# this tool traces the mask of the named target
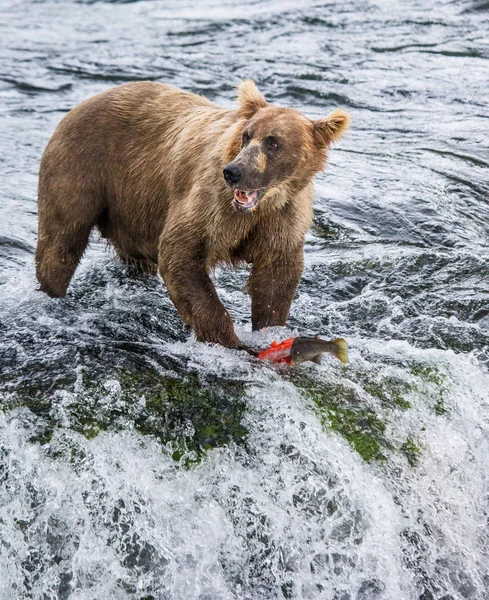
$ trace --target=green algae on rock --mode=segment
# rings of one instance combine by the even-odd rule
[[[412,438],[408,437],[405,442],[401,445],[400,450],[407,458],[408,462],[411,466],[416,466],[421,455],[421,449],[419,444]]]
[[[362,457],[366,461],[378,460],[382,461],[386,459],[383,450],[389,446],[384,435],[386,425],[376,414],[372,408],[364,405],[354,389],[338,382],[313,382],[304,378],[294,382],[306,398],[312,400],[315,406],[315,410],[324,428],[333,430],[343,436],[349,443]]]
[[[45,444],[50,442],[55,429],[69,429],[81,433],[88,439],[96,437],[101,431],[133,428],[141,434],[154,436],[161,442],[162,447],[185,466],[201,460],[207,450],[235,443],[244,443],[248,430],[240,423],[245,408],[244,395],[244,384],[240,381],[213,381],[211,376],[201,380],[195,372],[180,375],[174,371],[170,374],[162,375],[152,371],[134,372],[124,369],[108,377],[91,380],[85,375],[79,380],[64,381],[50,389],[38,388],[32,385],[11,393],[1,408],[5,411],[25,407],[42,420],[43,426],[30,441],[34,443]]]
[[[353,448],[367,461],[384,461],[390,453],[400,453],[406,457],[409,465],[413,467],[417,465],[422,455],[422,445],[410,434],[402,444],[389,438],[386,431],[387,423],[395,424],[397,418],[392,415],[405,413],[421,402],[438,415],[446,415],[449,411],[445,402],[445,397],[450,387],[441,367],[434,365],[417,363],[412,365],[409,374],[392,365],[378,371],[372,370],[353,369],[351,365],[347,367],[341,367],[342,379],[319,380],[318,372],[314,370],[314,377],[308,371],[294,372],[285,375],[302,393],[305,397],[313,401],[315,410],[323,427],[334,431],[346,439]],[[369,396],[372,403],[365,404]]]

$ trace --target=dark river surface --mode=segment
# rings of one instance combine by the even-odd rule
[[[0,599],[147,600],[449,600],[489,598],[489,5],[485,0],[401,1],[169,1],[0,0]],[[132,274],[95,233],[65,299],[53,300],[37,291],[33,261],[37,235],[36,190],[39,161],[46,144],[63,115],[82,100],[115,85],[134,80],[166,81],[232,107],[237,82],[251,76],[269,101],[297,108],[315,119],[342,105],[352,114],[352,128],[331,153],[327,169],[316,181],[315,222],[307,238],[304,274],[287,327],[251,334],[249,298],[242,292],[248,271],[219,269],[214,276],[219,293],[234,318],[241,338],[259,345],[301,333],[346,338],[352,348],[348,367],[326,356],[322,365],[280,370],[238,352],[198,343],[185,331],[160,279]]]

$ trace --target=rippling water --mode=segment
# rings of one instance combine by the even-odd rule
[[[489,3],[482,1],[311,1],[68,1],[3,0],[0,6],[0,438],[0,598],[7,599],[257,600],[261,599],[384,600],[482,600],[489,597],[488,463],[489,447]],[[36,235],[36,181],[41,153],[62,115],[82,100],[120,82],[148,79],[172,83],[231,107],[236,83],[252,76],[269,100],[319,117],[341,104],[353,114],[353,128],[332,153],[326,173],[317,178],[314,225],[307,239],[305,273],[292,309],[288,330],[250,333],[249,302],[242,290],[247,271],[217,271],[216,284],[244,339],[263,344],[301,332],[346,337],[351,343],[351,365],[330,361],[285,372],[260,364],[237,352],[195,343],[184,331],[161,281],[128,272],[95,235],[65,299],[53,301],[36,291],[33,263]]]

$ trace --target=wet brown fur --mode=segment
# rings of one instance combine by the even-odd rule
[[[219,107],[204,98],[167,85],[149,82],[132,83],[113,88],[86,101],[74,109],[62,120],[51,139],[42,158],[39,179],[39,235],[36,256],[37,275],[43,291],[54,297],[64,296],[77,265],[87,245],[90,232],[95,226],[110,241],[123,260],[134,263],[151,272],[157,267],[184,322],[191,326],[199,340],[221,343],[229,347],[240,347],[230,316],[220,301],[209,276],[209,270],[218,263],[236,264],[245,260],[253,265],[248,287],[252,302],[252,324],[254,329],[275,325],[284,325],[302,272],[304,237],[312,219],[312,177],[324,167],[330,143],[339,138],[348,125],[348,115],[339,109],[323,120],[311,122],[295,110],[268,105],[252,81],[248,80],[239,86],[239,107],[236,111]],[[270,182],[255,212],[241,213],[233,208],[233,192],[223,180],[223,168],[240,154],[244,126],[253,126],[259,145],[272,128],[287,140],[288,150],[281,161],[261,160],[262,173]]]

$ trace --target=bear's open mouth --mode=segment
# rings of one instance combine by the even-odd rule
[[[238,189],[234,189],[234,205],[236,209],[251,211],[255,211],[258,205],[259,195],[259,191],[258,189],[247,191],[240,190]]]

